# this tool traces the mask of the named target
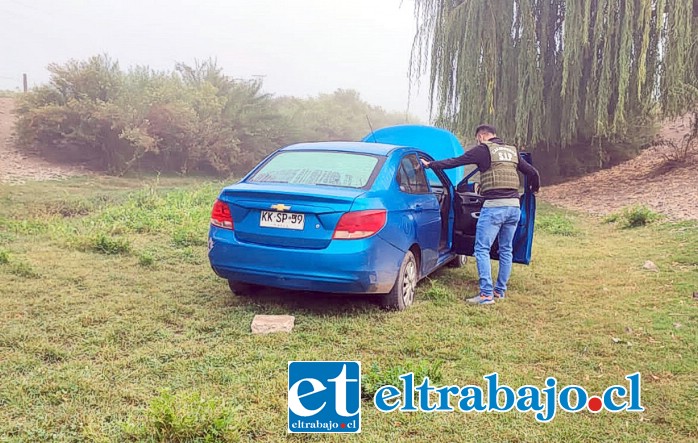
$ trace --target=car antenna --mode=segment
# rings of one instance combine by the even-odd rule
[[[367,113],[366,115],[366,117],[371,133],[371,134],[375,143],[378,143],[369,117]]]

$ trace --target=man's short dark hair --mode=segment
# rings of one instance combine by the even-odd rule
[[[493,135],[496,135],[496,128],[493,126],[485,124],[481,125],[480,125],[476,128],[475,133],[476,136],[481,133],[489,133]]]

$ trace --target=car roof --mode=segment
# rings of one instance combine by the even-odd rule
[[[281,148],[280,151],[301,151],[305,150],[324,151],[337,151],[368,154],[386,156],[396,149],[403,148],[403,146],[388,144],[361,142],[313,142],[311,143],[299,143]]]

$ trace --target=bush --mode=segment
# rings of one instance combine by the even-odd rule
[[[59,201],[43,203],[43,213],[48,214],[56,214],[66,218],[71,217],[83,216],[87,215],[95,210],[96,206],[94,202],[87,200],[61,200]]]
[[[624,211],[623,217],[625,221],[623,227],[626,228],[633,228],[647,225],[656,221],[662,217],[659,214],[644,206],[636,206],[638,207],[629,208]]]
[[[137,440],[142,440],[166,442],[219,441],[226,439],[226,434],[232,432],[233,416],[233,408],[223,400],[211,399],[204,399],[198,393],[182,394],[175,395],[165,390],[157,398],[153,399],[145,413],[145,421],[140,424],[127,424],[125,431]]]
[[[108,236],[102,233],[99,233],[78,242],[81,249],[91,251],[103,254],[111,255],[128,254],[131,250],[131,245],[128,239]]]
[[[690,117],[689,130],[678,142],[664,137],[659,137],[650,145],[655,148],[666,148],[658,150],[659,155],[663,157],[666,165],[670,167],[675,166],[681,166],[690,163],[698,153],[698,110],[694,110]]]
[[[138,260],[140,266],[148,268],[151,268],[155,266],[155,258],[154,254],[148,251],[144,251],[139,255]]]
[[[656,222],[662,218],[661,214],[659,214],[644,206],[640,205],[623,209],[621,212],[608,215],[604,220],[607,223],[617,223],[620,228],[625,229],[640,227]]]
[[[39,278],[42,276],[38,272],[34,270],[32,266],[28,263],[24,262],[17,262],[10,265],[10,272],[15,275],[25,278]]]
[[[225,75],[214,59],[189,65],[178,62],[172,72],[155,72],[146,67],[137,67],[124,71],[109,56],[103,55],[84,60],[49,65],[50,83],[21,96],[17,112],[19,117],[16,124],[17,144],[24,149],[38,152],[49,159],[86,163],[114,174],[123,174],[131,169],[162,171],[215,173],[223,176],[245,172],[276,148],[299,141],[322,140],[355,140],[369,132],[366,116],[370,116],[376,126],[403,123],[406,116],[387,113],[362,101],[357,92],[341,90],[312,99],[275,98],[263,92],[261,81],[235,79]]]

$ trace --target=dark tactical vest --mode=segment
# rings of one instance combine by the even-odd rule
[[[518,190],[520,183],[519,176],[517,170],[519,158],[516,147],[509,145],[501,145],[488,141],[483,142],[489,149],[491,161],[491,165],[489,169],[480,173],[480,191],[485,192],[497,189],[514,189]]]

